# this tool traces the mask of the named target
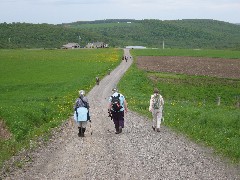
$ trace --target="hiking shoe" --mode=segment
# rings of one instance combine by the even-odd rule
[[[116,130],[115,134],[119,134],[121,132],[117,131]]]
[[[120,125],[119,129],[119,133],[122,133],[122,127]]]
[[[157,128],[157,132],[160,132],[160,128]]]
[[[155,127],[152,126],[152,128],[155,132]]]

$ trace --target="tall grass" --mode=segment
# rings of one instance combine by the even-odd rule
[[[236,107],[236,97],[240,96],[240,79],[226,79],[200,76],[180,75],[169,73],[163,73],[144,71],[137,68],[136,63],[132,66],[122,79],[119,85],[119,89],[126,95],[129,104],[129,108],[142,114],[150,118],[151,120],[151,115],[148,111],[150,96],[153,92],[154,87],[158,87],[165,100],[164,114],[165,120],[163,124],[176,130],[184,134],[197,142],[200,142],[215,149],[215,152],[224,156],[227,157],[234,162],[240,162],[240,109]],[[159,50],[132,50],[131,52],[136,60],[138,56],[161,55],[175,56],[179,55],[194,56],[203,56],[229,58],[240,58],[240,52],[234,51],[221,51],[211,50],[205,51],[183,50],[169,50],[165,51]],[[221,98],[221,102],[220,106],[217,106],[216,99],[219,95]]]
[[[12,136],[10,140],[5,140],[0,138],[0,167],[2,162],[20,150],[21,148],[29,146],[29,140],[49,132],[53,128],[57,126],[71,115],[73,110],[73,104],[78,94],[78,90],[83,89],[87,92],[95,85],[95,77],[98,76],[101,78],[107,74],[109,69],[113,69],[119,64],[123,51],[116,49],[83,49],[79,50],[0,50],[0,120],[5,122]]]

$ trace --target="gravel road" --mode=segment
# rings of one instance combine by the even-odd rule
[[[69,121],[63,124],[61,128],[53,134],[53,136],[47,144],[28,154],[28,159],[24,166],[9,173],[3,174],[2,179],[7,179],[28,180],[37,179],[42,180],[46,179],[61,180],[83,180],[87,179],[92,180],[141,180],[150,179],[154,180],[167,179],[202,179],[206,180],[211,179],[223,180],[224,179],[229,180],[240,179],[240,172],[239,168],[229,164],[218,157],[214,156],[211,150],[196,144],[184,137],[163,126],[160,133],[154,132],[151,128],[151,120],[141,116],[134,112],[128,112],[125,117],[125,127],[122,134],[115,134],[114,126],[107,113],[107,108],[108,98],[111,94],[111,89],[119,80],[132,63],[131,58],[127,62],[123,61],[118,67],[102,80],[100,81],[100,85],[94,87],[88,94],[90,105],[90,111],[92,119],[91,128],[89,122],[84,139],[77,136],[78,131],[77,126]],[[125,55],[129,56],[129,50],[124,49]]]

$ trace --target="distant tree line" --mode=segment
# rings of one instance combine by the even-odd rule
[[[164,40],[165,48],[189,48],[194,49],[198,48],[211,49],[233,49],[240,50],[240,26],[236,24],[213,20],[196,19],[178,20],[169,20],[165,21],[150,19],[141,20],[127,19],[108,19],[110,20],[81,21],[56,25],[46,24],[11,23],[13,24],[4,23],[0,24],[0,48],[58,48],[69,42],[80,42],[80,46],[84,46],[89,42],[101,41],[107,43],[111,47],[122,47],[132,45],[139,45],[149,47],[161,48]]]
[[[80,40],[80,44],[85,46],[88,41],[93,41],[100,37],[96,34],[92,32],[87,32],[84,30],[76,29],[65,27],[61,25],[38,24],[20,23],[11,23],[13,24],[2,23],[0,26],[0,48],[59,48],[63,45],[70,42],[74,42],[79,43]]]

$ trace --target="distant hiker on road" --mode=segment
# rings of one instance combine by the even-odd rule
[[[111,116],[115,125],[116,132],[114,133],[117,134],[118,134],[122,132],[122,128],[124,128],[124,112],[128,113],[127,112],[128,110],[127,106],[127,102],[122,94],[118,93],[118,89],[117,88],[113,88],[112,90],[113,94],[112,95],[109,99],[108,111],[111,113]]]
[[[163,97],[159,94],[159,90],[156,88],[154,89],[154,93],[155,94],[151,95],[150,102],[149,111],[152,112],[153,119],[153,123],[152,126],[153,130],[157,129],[157,132],[160,132],[160,128],[162,116],[164,101]]]
[[[99,77],[96,77],[96,83],[98,86],[100,81]]]
[[[86,131],[87,121],[91,122],[90,120],[89,109],[89,105],[87,97],[85,96],[85,92],[84,90],[80,90],[79,93],[79,97],[76,99],[74,107],[74,118],[78,125],[79,132],[78,135],[80,137],[84,137],[85,129]]]

